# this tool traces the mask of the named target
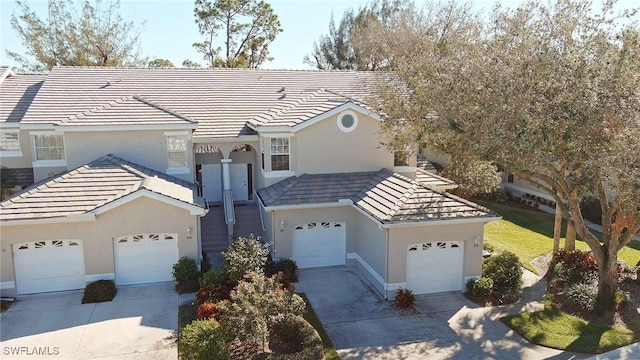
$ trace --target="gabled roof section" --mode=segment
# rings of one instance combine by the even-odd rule
[[[73,117],[100,106],[135,94],[146,101],[199,124],[193,137],[233,137],[256,134],[246,123],[250,120],[262,116],[271,117],[270,111],[284,110],[312,95],[313,99],[300,110],[291,110],[280,121],[287,124],[297,111],[313,114],[326,109],[331,103],[329,98],[340,96],[357,101],[366,102],[366,98],[371,94],[371,85],[377,81],[380,73],[345,71],[298,71],[276,70],[140,68],[83,67],[54,67],[23,119],[24,124],[48,124],[59,125],[69,121]],[[120,105],[123,110],[128,103]],[[320,95],[322,88],[326,95]]]
[[[111,155],[107,155],[90,163],[40,183],[0,203],[0,221],[52,219],[95,214],[108,205],[140,192],[149,192],[169,201],[182,204],[187,208],[199,207],[204,209],[204,200],[197,196],[197,185],[124,160]]]
[[[314,118],[338,107],[348,103],[352,103],[367,109],[367,105],[360,101],[340,94],[336,92],[324,89],[320,89],[305,97],[292,102],[287,106],[272,110],[254,117],[250,122],[255,125],[260,126],[287,126],[292,127]]]
[[[67,126],[109,126],[132,125],[183,125],[185,124],[197,126],[196,122],[192,121],[181,115],[136,95],[130,95],[104,104],[70,117],[62,121],[60,125]]]
[[[269,187],[258,190],[258,195],[266,207],[290,206],[316,204],[337,204],[341,200],[351,200],[354,206],[372,217],[382,224],[411,223],[458,219],[495,218],[496,214],[489,210],[478,205],[447,193],[430,188],[420,182],[382,168],[379,172],[373,172],[303,175],[286,179]]]
[[[7,67],[2,67],[0,71],[0,124],[20,123],[29,108],[44,82],[46,75],[42,74],[15,74]]]

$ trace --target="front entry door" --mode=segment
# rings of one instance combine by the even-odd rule
[[[248,168],[246,163],[240,163],[234,164],[233,162],[230,167],[231,187],[234,201],[248,201]]]
[[[202,164],[201,167],[202,175],[202,179],[203,195],[208,202],[218,202],[222,201],[222,181],[221,164]]]

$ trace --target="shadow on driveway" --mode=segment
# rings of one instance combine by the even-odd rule
[[[299,285],[305,293],[337,349],[342,359],[540,359],[548,358],[565,359],[578,359],[587,357],[530,344],[497,319],[505,315],[503,310],[497,311],[493,308],[483,308],[471,302],[458,292],[417,296],[416,307],[418,314],[403,315],[373,289],[357,269],[346,267],[333,267],[314,269],[304,269],[299,271]]]

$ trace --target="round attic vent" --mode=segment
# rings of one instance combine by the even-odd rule
[[[350,132],[354,130],[357,126],[358,122],[358,117],[353,111],[347,110],[339,114],[337,121],[337,124],[341,131],[346,132]]]

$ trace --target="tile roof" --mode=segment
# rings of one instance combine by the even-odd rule
[[[105,205],[141,190],[147,190],[191,205],[204,207],[203,199],[197,196],[197,189],[195,184],[164,174],[110,155],[107,155],[90,163],[42,182],[0,203],[0,221],[45,219],[87,214]]]
[[[416,180],[428,187],[437,189],[443,191],[456,188],[458,186],[455,181],[449,179],[438,175],[433,172],[429,171],[423,169],[418,167],[416,170]]]
[[[267,122],[270,118],[278,124],[296,123],[327,110],[333,98],[365,100],[369,94],[367,90],[380,74],[372,72],[305,71],[229,69],[121,68],[92,67],[55,67],[49,74],[37,97],[23,119],[24,124],[51,124],[64,125],[69,119],[99,106],[104,106],[119,99],[137,95],[167,111],[199,123],[193,136],[220,137],[230,137],[255,134],[245,123],[253,119],[258,122]],[[282,110],[284,115],[275,117]]]
[[[3,68],[0,72],[0,80],[4,75],[8,75],[0,83],[0,124],[5,123],[16,123],[20,122],[32,103],[35,96],[41,88],[47,75],[39,74],[12,74],[8,68]]]
[[[286,179],[269,187],[258,190],[258,196],[266,206],[298,205],[337,202],[341,199],[350,199],[354,205],[370,215],[383,224],[409,222],[425,222],[439,220],[492,217],[496,216],[493,212],[476,204],[444,192],[432,189],[422,183],[399,174],[383,169],[377,172],[305,175]]]

